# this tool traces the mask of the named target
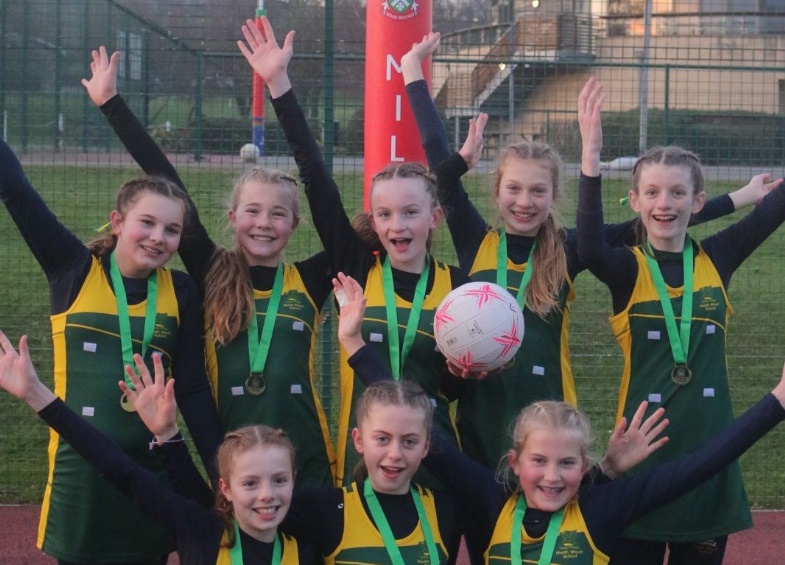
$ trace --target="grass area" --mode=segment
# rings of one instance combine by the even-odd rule
[[[729,332],[728,356],[736,409],[739,413],[751,405],[776,382],[782,367],[785,305],[781,299],[784,234],[777,232],[734,275],[729,293],[735,309]],[[600,444],[604,443],[612,426],[622,361],[606,319],[610,313],[610,298],[606,288],[587,273],[577,278],[571,328],[572,359],[581,406],[592,417]],[[0,214],[0,259],[7,268],[0,271],[0,327],[15,339],[23,333],[29,334],[37,366],[43,378],[51,380],[51,349],[46,280],[7,214]],[[29,166],[28,175],[63,223],[84,240],[94,237],[93,229],[104,223],[111,208],[114,190],[124,180],[139,173],[134,169]],[[0,393],[0,486],[0,503],[39,502],[46,478],[46,429],[28,409]],[[751,504],[758,507],[785,508],[782,452],[785,429],[770,434],[742,459]],[[193,167],[185,167],[180,171],[196,202],[203,221],[215,238],[227,244],[230,240],[224,224],[224,201],[237,170]],[[337,415],[338,391],[334,313],[327,313],[318,364],[324,379],[325,403],[333,423]],[[304,219],[291,242],[287,259],[296,261],[320,249],[305,206]],[[629,209],[618,205],[618,197],[626,192],[626,181],[606,181],[604,188],[607,221],[622,221],[632,217]],[[361,175],[355,171],[335,173],[349,211],[361,209]],[[487,187],[490,180],[486,175],[472,174],[467,177],[467,188],[486,217],[491,217]],[[574,198],[578,185],[571,179],[560,207],[566,226],[574,224]],[[694,238],[699,238],[718,230],[741,217],[742,212],[690,230]],[[446,260],[455,261],[445,227],[436,236],[434,254]],[[716,183],[709,187],[713,195],[738,187],[738,183]]]

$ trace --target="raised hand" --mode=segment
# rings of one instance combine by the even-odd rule
[[[153,354],[154,374],[153,378],[140,355],[134,354],[134,362],[139,376],[130,364],[125,366],[126,373],[133,384],[133,388],[129,387],[125,381],[121,381],[117,384],[135,408],[139,416],[147,427],[153,434],[158,442],[164,442],[170,439],[178,433],[178,427],[176,421],[176,404],[174,396],[174,378],[166,382],[164,368],[159,354]]]
[[[0,387],[16,397],[26,402],[33,410],[38,411],[45,407],[55,399],[55,395],[39,380],[31,360],[26,336],[21,336],[18,353],[4,332],[0,331]]]
[[[405,85],[418,80],[422,80],[424,76],[422,69],[422,64],[424,60],[438,49],[440,42],[440,32],[431,32],[423,36],[420,42],[413,43],[411,49],[401,57],[401,69]]]
[[[92,61],[90,65],[92,75],[90,79],[82,79],[81,82],[94,104],[99,107],[105,103],[117,94],[117,75],[120,58],[120,52],[114,52],[109,58],[105,46],[100,46],[98,50],[92,50]]]
[[[770,183],[770,174],[759,174],[752,177],[749,183],[743,187],[729,194],[734,204],[735,209],[739,210],[747,206],[756,205],[772,190],[781,184],[784,179],[780,178]]]
[[[594,177],[600,175],[600,154],[602,147],[601,109],[606,97],[601,83],[593,77],[589,77],[578,98],[578,117],[582,143],[582,173],[587,176]]]
[[[645,420],[642,420],[649,403],[643,401],[627,427],[626,418],[622,418],[614,430],[609,440],[607,451],[600,464],[603,471],[609,478],[614,478],[631,469],[643,461],[652,453],[668,442],[668,436],[659,437],[669,423],[669,419],[663,419],[665,410],[661,407]]]
[[[469,130],[465,141],[459,152],[466,164],[470,171],[479,161],[482,155],[483,143],[484,143],[483,136],[484,130],[489,116],[481,111],[475,119],[470,119],[469,124]]]
[[[284,41],[283,47],[278,45],[272,26],[266,17],[261,17],[263,31],[259,30],[253,20],[247,20],[246,25],[242,26],[242,32],[247,45],[241,40],[237,42],[238,47],[256,73],[262,77],[267,85],[273,98],[278,98],[292,88],[288,75],[288,65],[293,55],[293,43],[295,34],[293,30],[288,32]]]
[[[355,279],[342,273],[338,273],[337,277],[333,279],[334,292],[339,306],[339,314],[338,337],[341,344],[350,356],[365,345],[360,332],[366,305],[366,299],[363,293],[363,289]]]

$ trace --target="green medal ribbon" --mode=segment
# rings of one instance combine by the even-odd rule
[[[233,523],[235,535],[235,542],[233,546],[230,550],[231,565],[243,565],[243,558],[239,527],[235,519]],[[276,532],[273,548],[271,563],[271,565],[280,565],[281,561],[281,545],[279,537]]]
[[[133,345],[128,304],[122,276],[116,262],[114,251],[110,255],[110,275],[116,299],[122,355],[124,365],[130,365],[134,368],[133,355]],[[144,357],[154,334],[157,306],[158,285],[157,280],[157,270],[155,269],[147,276],[147,290],[145,319],[141,350],[141,356]],[[124,378],[127,385],[133,390],[136,389],[124,371]]]
[[[499,236],[499,242],[497,256],[497,284],[507,290],[507,280],[508,276],[507,261],[507,241],[505,229],[501,228]],[[523,310],[524,306],[524,292],[533,274],[534,267],[533,262],[533,254],[537,247],[537,240],[535,237],[526,264],[526,268],[516,295],[516,299]]]
[[[405,565],[402,555],[382,508],[368,478],[364,482],[364,495],[373,519],[383,539],[385,547],[393,565]],[[431,528],[419,494],[416,489],[409,487],[417,512],[419,521],[429,554],[430,565],[439,565],[439,555],[437,546],[434,540]]]
[[[693,245],[690,238],[686,235],[684,249],[682,254],[683,272],[683,281],[684,289],[682,303],[680,329],[676,327],[675,315],[660,268],[654,257],[654,252],[650,244],[647,240],[647,253],[644,253],[661,305],[675,365],[686,365],[689,346],[692,317],[693,293]]]
[[[259,337],[256,304],[252,299],[253,310],[248,331],[248,342],[249,362],[252,374],[262,374],[264,369],[269,352],[275,320],[278,312],[283,286],[283,265],[279,263],[276,273],[262,329],[261,335]]]
[[[518,497],[515,508],[513,518],[513,526],[510,545],[510,551],[511,565],[522,565],[521,548],[521,543],[524,514],[527,509],[527,505],[525,499],[525,495],[522,491]],[[551,515],[538,562],[538,565],[550,565],[559,531],[563,521],[564,508],[562,508]]]
[[[392,373],[395,380],[400,380],[401,372],[415,338],[423,305],[430,269],[430,256],[426,254],[425,265],[417,283],[404,336],[403,349],[399,345],[398,321],[392,272],[388,256],[384,261],[382,267],[382,278],[387,318],[389,351]]]

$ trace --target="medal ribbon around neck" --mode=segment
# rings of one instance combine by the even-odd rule
[[[662,274],[650,243],[647,240],[647,249],[648,253],[644,253],[653,281],[656,290],[661,303],[668,336],[675,365],[686,365],[690,339],[690,333],[692,318],[693,292],[693,246],[690,237],[685,235],[685,243],[682,255],[684,292],[683,293],[680,326],[677,330],[673,307]]]
[[[510,550],[511,565],[522,565],[521,548],[522,531],[524,514],[527,509],[527,505],[525,499],[525,494],[521,492],[518,497],[514,511]],[[551,515],[538,562],[538,565],[550,565],[559,531],[563,521],[564,507],[555,512]]]
[[[507,290],[507,280],[508,276],[507,261],[507,241],[505,229],[501,228],[499,236],[499,242],[497,254],[497,284]],[[533,260],[533,254],[537,247],[537,240],[535,237],[526,262],[526,268],[516,295],[516,299],[523,310],[524,306],[524,292],[533,274],[534,269]]]
[[[261,335],[259,337],[256,304],[255,300],[252,300],[253,310],[248,331],[248,342],[249,362],[252,374],[262,375],[269,352],[275,320],[278,312],[283,286],[283,264],[279,263],[277,269],[262,329]]]
[[[364,482],[364,495],[373,519],[383,539],[385,547],[393,565],[405,565],[403,558],[387,519],[368,478]],[[419,521],[429,554],[430,565],[438,565],[439,561],[438,549],[433,537],[432,531],[419,494],[416,489],[409,487],[417,512]]]
[[[389,351],[392,373],[395,380],[400,380],[401,372],[414,341],[419,322],[424,300],[430,269],[430,256],[426,254],[425,265],[417,283],[404,336],[403,349],[399,345],[398,321],[392,270],[389,261],[389,256],[385,257],[382,267],[382,278],[387,318]]]
[[[239,527],[235,519],[233,523],[235,535],[235,542],[233,546],[230,550],[230,555],[231,565],[243,565],[243,558]],[[271,565],[280,565],[281,561],[281,545],[279,537],[276,532],[271,561]]]
[[[135,367],[133,360],[133,344],[128,303],[122,276],[116,261],[114,251],[110,255],[110,275],[116,299],[123,364]],[[158,291],[157,272],[155,268],[147,277],[147,290],[145,319],[141,350],[141,356],[144,358],[154,334],[157,306],[157,297]],[[129,377],[124,373],[124,380],[131,390],[136,390]]]

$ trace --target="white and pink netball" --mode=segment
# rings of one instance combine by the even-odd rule
[[[484,282],[471,282],[454,289],[443,300],[436,311],[434,321],[434,331],[435,339],[440,350],[451,362],[472,372],[492,371],[502,366],[514,357],[521,345],[524,333],[524,321],[521,309],[515,298],[507,291],[494,283]]]

